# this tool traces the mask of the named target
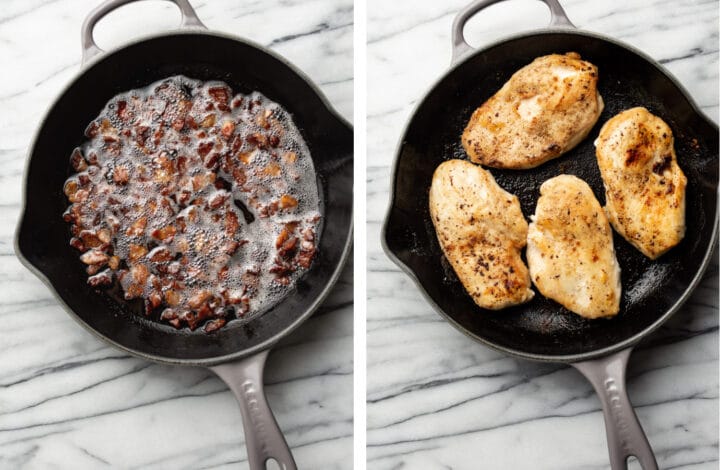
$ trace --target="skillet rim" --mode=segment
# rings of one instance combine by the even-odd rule
[[[354,218],[354,203],[350,210],[350,221],[341,254],[322,291],[289,325],[264,341],[250,348],[242,349],[230,354],[199,359],[191,359],[175,358],[143,352],[123,345],[97,331],[70,308],[44,272],[31,263],[20,248],[20,238],[27,214],[27,186],[30,166],[39,135],[48,122],[49,115],[61,99],[90,69],[103,61],[108,60],[118,53],[139,44],[159,39],[166,39],[175,36],[210,36],[242,43],[268,55],[286,66],[310,87],[331,117],[353,134],[355,130],[348,120],[338,113],[324,94],[308,75],[281,55],[253,41],[226,33],[202,28],[183,28],[147,35],[126,42],[119,46],[91,57],[87,63],[80,63],[80,68],[55,97],[47,107],[36,128],[27,151],[23,170],[21,208],[13,238],[13,246],[17,259],[45,285],[68,315],[92,335],[110,345],[135,357],[166,365],[179,365],[208,367],[245,358],[271,348],[280,340],[295,330],[311,316],[325,300],[337,282],[345,266],[353,244]],[[354,147],[351,154],[354,162]]]
[[[556,355],[532,353],[522,351],[497,344],[463,327],[449,315],[432,299],[414,270],[408,266],[389,248],[387,240],[391,215],[396,206],[397,176],[400,157],[407,135],[420,109],[428,99],[429,95],[445,81],[449,75],[477,55],[483,54],[490,49],[518,39],[553,34],[563,34],[588,37],[606,42],[624,48],[647,62],[672,83],[688,102],[695,114],[718,132],[718,125],[703,112],[687,90],[674,75],[655,59],[633,46],[598,33],[569,27],[550,27],[521,32],[491,42],[481,48],[474,48],[454,62],[436,79],[413,108],[406,122],[395,149],[391,175],[390,197],[381,229],[381,244],[386,256],[406,274],[410,277],[424,298],[436,312],[463,334],[493,350],[518,358],[539,362],[572,363],[603,357],[627,348],[631,348],[662,325],[686,302],[703,278],[718,240],[718,223],[720,210],[717,203],[718,190],[716,186],[716,205],[712,229],[711,239],[701,262],[688,286],[672,305],[651,324],[642,330],[623,340],[606,347],[581,353]]]

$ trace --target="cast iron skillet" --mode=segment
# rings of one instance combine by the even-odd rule
[[[456,18],[453,25],[453,59],[451,69],[431,88],[411,117],[398,148],[392,183],[392,199],[383,230],[383,245],[388,256],[411,276],[432,306],[454,326],[472,338],[502,352],[524,359],[570,363],[589,379],[600,396],[605,417],[612,469],[625,468],[628,457],[634,455],[647,470],[658,466],[625,391],[625,368],[632,347],[666,321],[683,303],[700,280],[710,258],[717,235],[718,128],[698,110],[686,91],[660,65],[634,48],[594,33],[575,30],[557,0],[542,0],[551,9],[551,27],[507,38],[475,52],[463,39],[463,26],[471,16],[499,0],[478,0],[469,5]],[[623,292],[620,315],[610,320],[587,321],[538,294],[527,304],[497,312],[480,310],[466,293],[441,253],[429,215],[428,191],[435,168],[445,159],[466,158],[459,138],[473,110],[496,92],[515,71],[542,55],[574,51],[599,67],[599,87],[606,106],[596,126],[579,146],[567,154],[531,170],[518,171],[489,169],[501,186],[518,196],[525,216],[533,214],[542,182],[561,173],[576,174],[590,185],[599,201],[604,205],[604,192],[592,143],[603,123],[621,110],[641,105],[663,118],[673,129],[679,164],[688,177],[686,222],[688,227],[683,242],[653,263],[615,233],[614,241],[622,273]]]
[[[275,459],[283,469],[295,469],[293,458],[268,406],[263,391],[262,372],[269,348],[306,320],[321,303],[339,276],[351,242],[352,218],[352,128],[336,114],[320,92],[305,75],[274,53],[246,40],[206,30],[187,0],[171,0],[181,9],[183,30],[154,36],[134,42],[110,53],[103,53],[93,41],[92,30],[97,21],[112,10],[133,0],[109,0],[90,13],[82,28],[83,68],[51,107],[44,119],[32,145],[25,175],[25,205],[16,235],[16,249],[19,259],[51,288],[70,314],[96,336],[135,356],[163,363],[209,367],[229,385],[240,403],[250,466],[254,469],[265,468],[268,459]],[[192,333],[149,322],[134,313],[130,307],[90,288],[76,251],[69,246],[69,227],[61,218],[67,203],[62,191],[63,182],[73,172],[69,165],[70,152],[84,140],[84,128],[116,93],[140,87],[175,74],[182,74],[196,79],[225,81],[237,92],[259,91],[289,110],[309,146],[318,177],[323,219],[317,256],[311,268],[298,282],[295,290],[272,309],[247,321],[237,321],[212,334]]]

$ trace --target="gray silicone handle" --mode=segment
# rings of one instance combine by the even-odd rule
[[[267,350],[238,362],[226,363],[210,367],[229,387],[234,394],[240,406],[249,464],[251,470],[264,470],[269,459],[274,459],[281,470],[296,470],[297,468],[289,448],[267,402],[263,388],[263,371],[268,352]]]
[[[463,57],[474,49],[465,41],[463,30],[468,20],[473,16],[482,10],[492,5],[506,0],[475,0],[457,14],[452,25],[452,63],[455,64]],[[575,27],[569,19],[558,0],[540,0],[549,7],[551,15],[550,27]]]
[[[628,359],[631,352],[631,348],[600,359],[571,364],[591,382],[601,401],[605,421],[610,460],[612,470],[627,470],[627,459],[631,456],[635,456],[644,470],[657,470],[658,466],[651,447],[634,411],[626,390],[626,380],[625,376]]]
[[[98,21],[112,11],[124,5],[135,2],[140,0],[107,0],[89,13],[82,26],[81,33],[82,55],[82,64],[85,65],[93,57],[103,52],[94,41],[93,36],[93,30]],[[175,4],[181,10],[181,27],[186,28],[206,28],[199,18],[188,0],[168,0]]]

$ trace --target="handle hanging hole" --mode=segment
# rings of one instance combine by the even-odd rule
[[[550,22],[551,17],[549,8],[542,2],[535,0],[513,0],[496,3],[477,13],[468,20],[462,32],[466,42],[475,49],[512,34],[529,31],[546,27]]]
[[[640,462],[636,456],[632,455],[630,455],[626,460],[626,465],[628,470],[643,470],[643,468]]]
[[[99,20],[92,33],[97,46],[104,50],[110,50],[134,39],[145,36],[151,32],[163,32],[177,29],[181,22],[180,10],[173,3],[162,0],[153,0],[126,4],[109,13]],[[142,17],[142,21],[137,20]]]

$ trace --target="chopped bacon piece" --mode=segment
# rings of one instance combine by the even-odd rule
[[[212,333],[224,327],[232,319],[268,307],[253,300],[263,298],[263,290],[291,286],[312,261],[316,251],[317,210],[316,181],[310,158],[289,113],[259,94],[235,95],[228,86],[215,83],[207,84],[182,77],[173,77],[141,90],[132,90],[114,98],[85,130],[89,140],[71,152],[69,165],[75,173],[62,186],[70,206],[61,216],[70,226],[70,245],[78,251],[88,277],[87,284],[95,288],[116,285],[127,300],[142,299],[147,317],[180,328]],[[303,194],[302,205],[295,195]]]

